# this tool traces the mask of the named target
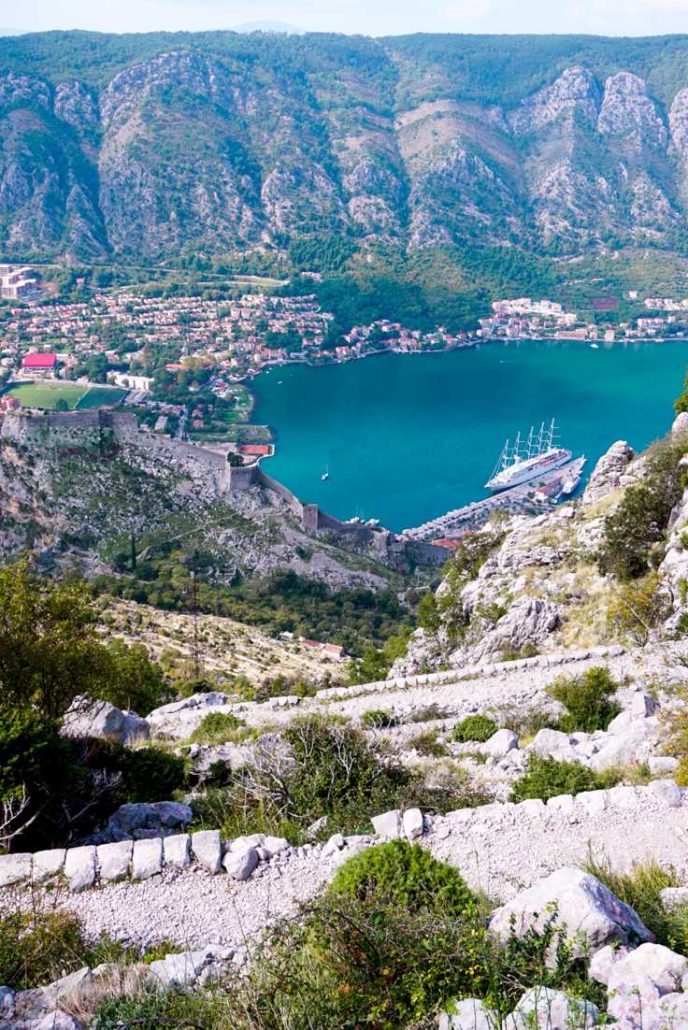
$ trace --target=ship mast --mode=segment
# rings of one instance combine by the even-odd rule
[[[521,461],[520,448],[521,447],[520,430],[517,435],[514,447],[513,458],[513,463],[515,464]]]
[[[528,436],[526,444],[526,451],[527,449],[526,459],[529,460],[538,451],[534,451],[534,442],[533,440],[534,428],[535,427],[531,426]]]

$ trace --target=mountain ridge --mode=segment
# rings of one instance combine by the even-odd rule
[[[501,248],[554,259],[626,247],[650,247],[684,256],[688,249],[688,36],[619,40],[596,37],[503,37],[415,36],[378,39],[320,34],[293,36],[222,32],[112,37],[89,33],[50,33],[0,39],[0,247],[5,257],[116,261],[136,257],[153,262],[176,260],[192,254],[257,255],[317,266],[320,241],[337,240],[340,267],[355,254],[399,254]],[[314,240],[306,261],[298,246]],[[98,68],[97,78],[83,74],[86,65]]]

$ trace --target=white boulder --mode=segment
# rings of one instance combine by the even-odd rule
[[[500,1019],[487,1008],[482,1000],[474,998],[468,998],[452,1004],[453,1011],[441,1014],[439,1021],[439,1030],[498,1030]]]
[[[140,717],[134,712],[120,709],[106,701],[96,700],[83,696],[77,696],[65,714],[60,732],[62,736],[83,739],[92,738],[109,740],[125,744],[136,740],[149,739],[150,729],[146,720]]]
[[[527,1026],[544,1030],[569,1030],[573,1027],[582,1030],[599,1025],[600,1011],[592,1002],[576,999],[561,991],[537,985],[524,994],[518,1002],[514,1014],[524,1014]]]
[[[422,836],[424,831],[424,822],[422,812],[419,808],[414,808],[404,811],[402,820],[403,832],[409,842]]]
[[[96,878],[96,847],[88,845],[68,849],[65,858],[64,873],[69,883],[70,890],[76,893],[80,892],[93,886]]]
[[[127,878],[130,874],[133,845],[131,841],[105,843],[97,847],[97,863],[101,881],[112,882]]]
[[[563,867],[524,891],[495,911],[490,922],[490,931],[504,941],[511,935],[512,925],[517,936],[521,936],[531,929],[540,931],[551,921],[563,927],[575,953],[581,955],[587,946],[592,952],[614,941],[625,944],[652,940],[652,935],[634,911],[619,899],[595,877],[575,867]]]
[[[32,855],[29,853],[19,853],[15,854],[0,855],[0,888],[4,887],[30,879],[32,874]]]
[[[224,856],[223,865],[228,874],[233,878],[239,881],[243,881],[249,879],[259,863],[259,857],[257,849],[253,847],[249,847],[242,851],[230,851]]]
[[[372,825],[376,834],[381,837],[392,838],[399,838],[401,829],[401,814],[400,810],[391,810],[371,818]]]
[[[32,874],[34,881],[41,881],[51,879],[59,874],[63,870],[66,853],[66,849],[62,848],[45,850],[34,853],[33,858]]]
[[[136,880],[144,880],[158,874],[162,871],[163,846],[162,838],[157,838],[135,840],[133,848],[132,867],[132,878]]]
[[[204,830],[193,833],[191,839],[191,848],[196,861],[207,870],[212,873],[216,873],[220,871],[222,860],[222,844],[219,830]]]
[[[503,728],[498,730],[486,741],[482,744],[481,751],[486,755],[497,758],[502,758],[510,752],[518,748],[519,742],[518,735],[513,731],[507,728]]]

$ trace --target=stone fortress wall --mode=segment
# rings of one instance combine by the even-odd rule
[[[316,505],[303,503],[285,486],[265,473],[258,464],[233,468],[222,451],[140,430],[132,413],[94,409],[85,411],[53,412],[23,411],[5,414],[0,429],[0,440],[44,450],[54,449],[56,454],[85,449],[105,454],[116,447],[135,452],[138,465],[152,476],[175,471],[180,477],[179,489],[211,500],[245,491],[254,486],[259,486],[279,496],[296,518],[304,531],[314,534],[327,532],[341,541],[369,551],[384,562],[422,561],[440,564],[446,559],[446,552],[440,548],[403,541],[387,530],[358,523],[347,523],[325,513]]]

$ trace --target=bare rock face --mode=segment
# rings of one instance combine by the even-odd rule
[[[536,647],[558,628],[561,620],[561,614],[558,606],[546,600],[536,597],[523,597],[512,605],[508,611],[492,628],[488,630],[477,644],[461,650],[460,655],[470,662],[476,662],[494,660],[499,661],[506,654],[520,653],[529,645]],[[450,657],[451,664],[457,664],[458,654]]]
[[[605,83],[604,95],[598,121],[598,132],[610,136],[623,137],[628,150],[636,153],[647,147],[665,148],[668,142],[668,132],[663,118],[657,106],[648,94],[646,82],[637,75],[624,71],[609,77]]]
[[[620,486],[622,477],[635,457],[635,453],[626,441],[616,441],[598,461],[593,471],[581,501],[585,505],[591,505],[608,495]]]
[[[511,126],[518,132],[528,132],[539,129],[559,120],[570,127],[575,119],[592,127],[596,123],[601,101],[601,87],[589,70],[579,66],[574,66],[564,70],[552,85],[541,90],[524,101],[510,117]]]

